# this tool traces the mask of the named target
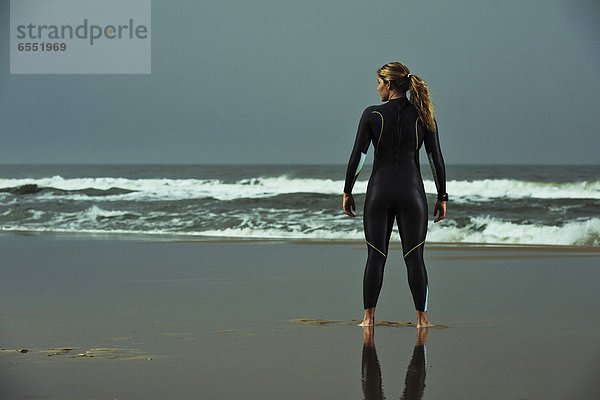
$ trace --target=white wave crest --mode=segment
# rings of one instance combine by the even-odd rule
[[[339,194],[343,191],[344,181],[340,180],[309,178],[291,178],[284,175],[276,177],[261,177],[241,180],[231,183],[216,179],[133,179],[105,177],[101,178],[81,178],[65,179],[59,175],[47,178],[31,179],[0,179],[0,188],[14,187],[29,184],[72,191],[92,188],[102,190],[117,188],[135,191],[133,193],[102,196],[103,201],[121,200],[142,201],[165,200],[180,200],[200,198],[214,198],[218,200],[226,200],[267,197],[295,193]],[[485,179],[469,181],[461,180],[447,181],[447,191],[457,202],[474,201],[489,201],[499,198],[515,199],[528,198],[555,199],[600,199],[600,181],[588,181],[560,183],[523,181],[507,179]],[[84,194],[73,194],[59,195],[48,193],[41,193],[37,198],[43,200],[52,200],[58,197],[76,200],[85,200],[91,197]],[[354,193],[362,194],[366,193],[367,181],[362,180],[355,183]],[[433,181],[424,180],[426,193],[435,193],[436,189]]]
[[[122,216],[131,213],[127,211],[115,210],[105,210],[95,205],[91,206],[82,212],[76,213],[74,214],[79,214],[84,220],[86,219],[91,220],[95,220],[100,217],[113,217]]]
[[[91,208],[77,213],[77,221],[73,221],[74,215],[67,215],[55,220],[48,226],[33,225],[26,223],[22,225],[0,225],[0,231],[23,231],[122,234],[180,236],[195,236],[233,238],[272,239],[333,240],[364,240],[363,230],[346,226],[342,230],[340,225],[335,223],[325,224],[310,223],[308,227],[286,223],[274,224],[248,224],[244,222],[238,227],[183,231],[179,228],[189,224],[172,221],[163,225],[150,226],[143,224],[125,229],[108,226],[96,228],[88,222],[94,222],[95,216],[119,213]],[[428,229],[427,242],[506,244],[568,245],[600,247],[600,218],[570,221],[561,226],[547,226],[536,224],[519,224],[490,217],[473,217],[465,227],[459,227],[453,219],[436,224],[430,223]],[[398,241],[395,233],[392,240]]]
[[[484,180],[466,181],[451,181],[447,182],[447,193],[454,193],[454,197],[459,197],[475,199],[516,198],[565,199],[600,199],[600,181],[586,182],[588,181],[560,183],[523,181],[507,179],[482,179]],[[426,189],[427,191],[428,182],[426,182]],[[430,187],[431,190],[435,189]]]
[[[0,179],[0,188],[20,186],[27,184],[35,184],[41,187],[51,187],[63,190],[80,190],[92,188],[102,190],[107,190],[114,187],[136,191],[127,194],[103,196],[102,201],[121,200],[143,201],[148,200],[178,200],[200,198],[214,198],[220,200],[230,200],[242,198],[259,198],[291,193],[310,193],[337,194],[343,192],[343,181],[338,181],[327,179],[297,179],[284,176],[269,178],[259,178],[245,179],[232,183],[227,183],[217,179],[145,179],[105,178],[87,178],[65,179],[60,176],[55,176],[50,178],[32,179]],[[83,194],[67,194],[59,197],[77,200],[89,199],[90,197]],[[58,196],[53,194],[41,194],[37,198],[51,200]]]
[[[450,220],[444,225],[430,223],[428,230],[427,239],[438,242],[463,242],[486,243],[517,244],[566,245],[591,246],[600,246],[600,218],[570,221],[559,227],[534,224],[515,223],[486,216],[470,218],[470,224],[460,228]]]

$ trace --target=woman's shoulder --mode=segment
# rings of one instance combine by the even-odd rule
[[[386,101],[385,103],[373,104],[368,106],[363,110],[366,112],[376,111],[380,111],[384,109],[388,103]]]
[[[371,111],[378,107],[378,105],[370,105],[366,106],[363,110],[363,113],[366,113]]]
[[[376,104],[365,107],[362,113],[362,117],[365,118],[371,115],[375,115],[383,113],[385,108],[386,103],[381,103],[383,104]]]
[[[361,117],[361,121],[366,121],[372,117],[373,115],[377,115],[378,109],[378,105],[370,105],[366,107],[362,110]]]

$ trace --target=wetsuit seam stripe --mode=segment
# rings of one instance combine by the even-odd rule
[[[419,116],[415,122],[415,127],[416,143],[415,148],[417,151],[418,147],[418,121],[420,118]]]
[[[380,115],[382,123],[380,133],[375,151],[375,153],[377,153],[379,144],[380,141],[382,136],[384,125],[384,120],[383,116],[380,112],[376,111],[372,111],[371,114],[376,113]]]
[[[378,251],[380,253],[385,257],[387,257],[387,255],[380,250],[375,246],[367,241],[365,242],[374,249]]]
[[[406,258],[407,255],[421,245],[426,241],[424,239],[423,241],[415,246],[406,253],[403,257],[404,258]]]

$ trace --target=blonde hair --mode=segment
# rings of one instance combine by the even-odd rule
[[[400,92],[410,91],[410,101],[417,109],[418,113],[427,129],[432,132],[437,132],[435,121],[434,110],[434,106],[430,98],[430,91],[425,81],[416,75],[412,74],[406,66],[398,61],[394,61],[386,64],[377,70],[377,75],[385,82],[390,82],[390,89]]]

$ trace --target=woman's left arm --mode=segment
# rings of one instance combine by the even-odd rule
[[[435,132],[427,130],[425,133],[424,142],[428,159],[431,169],[437,192],[437,201],[434,210],[434,216],[438,215],[434,222],[438,222],[446,217],[446,203],[448,199],[448,195],[446,192],[446,178],[445,165],[440,146],[437,121],[434,119],[436,128]]]

